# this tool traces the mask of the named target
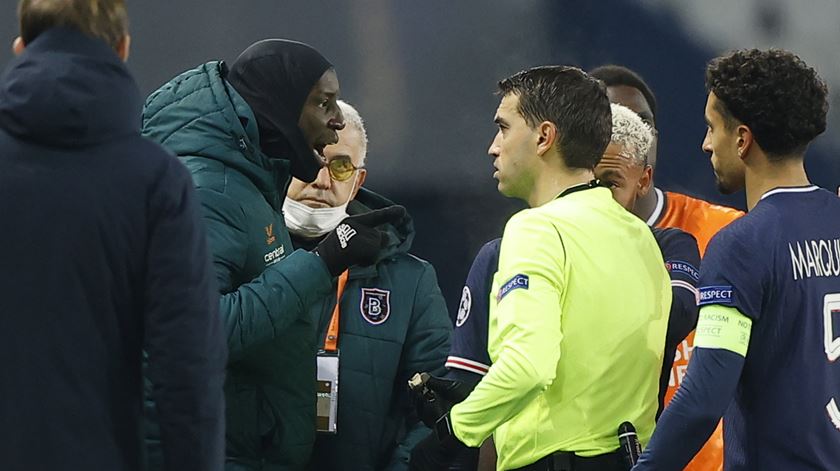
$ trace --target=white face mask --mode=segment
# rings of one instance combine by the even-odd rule
[[[316,238],[320,237],[336,228],[340,222],[348,216],[346,210],[352,196],[352,191],[343,205],[335,207],[319,208],[313,208],[292,199],[286,196],[283,206],[283,210],[285,222],[289,232],[295,235],[306,238]],[[357,180],[354,178],[353,186]]]

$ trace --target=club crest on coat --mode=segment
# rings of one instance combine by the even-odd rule
[[[364,319],[371,324],[376,325],[384,323],[390,315],[390,291],[374,288],[362,288],[362,292],[360,304],[360,310]]]

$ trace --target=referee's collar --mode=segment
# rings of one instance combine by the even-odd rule
[[[561,198],[572,193],[589,189],[596,188],[601,186],[600,181],[595,178],[587,183],[582,183],[571,186],[562,191],[555,199]]]

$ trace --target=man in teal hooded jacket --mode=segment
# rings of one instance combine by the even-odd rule
[[[345,126],[336,102],[340,88],[335,71],[326,59],[306,44],[282,40],[264,40],[249,47],[228,70],[223,62],[210,62],[178,76],[148,97],[143,115],[143,133],[178,155],[191,173],[202,206],[221,295],[219,303],[230,351],[225,389],[227,470],[301,470],[308,459],[315,436],[315,363],[310,332],[317,321],[310,308],[330,292],[333,277],[351,265],[374,260],[385,235],[373,227],[405,212],[402,208],[389,208],[362,221],[349,218],[312,251],[294,250],[280,210],[291,174],[310,182],[323,164],[323,147],[338,141],[337,131]],[[152,408],[147,408],[150,424],[146,432],[151,470],[162,467],[154,447],[158,439]]]
[[[447,355],[452,327],[433,267],[429,263],[407,253],[415,236],[411,218],[406,216],[383,227],[387,236],[374,264],[353,266],[334,284],[332,292],[312,307],[315,316],[321,318],[317,327],[317,348],[323,350],[322,357],[338,359],[337,419],[332,433],[319,433],[308,469],[342,471],[407,470],[410,450],[431,431],[415,418],[409,401],[407,383],[412,374],[425,368],[441,372]],[[293,178],[284,205],[284,214],[295,246],[313,248],[347,215],[363,214],[394,204],[384,198],[361,187],[366,177],[364,166],[367,144],[365,127],[357,111],[346,103],[338,101],[347,126],[339,132],[339,143],[325,148],[326,165],[311,184]],[[318,399],[325,411],[329,400],[325,394]],[[324,368],[319,367],[319,380],[324,378]],[[328,420],[322,420],[323,429],[329,429]]]

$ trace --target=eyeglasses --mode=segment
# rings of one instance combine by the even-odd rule
[[[363,169],[364,166],[355,166],[349,157],[338,157],[327,162],[326,166],[332,179],[338,182],[343,182],[349,180],[353,175],[356,170]]]

